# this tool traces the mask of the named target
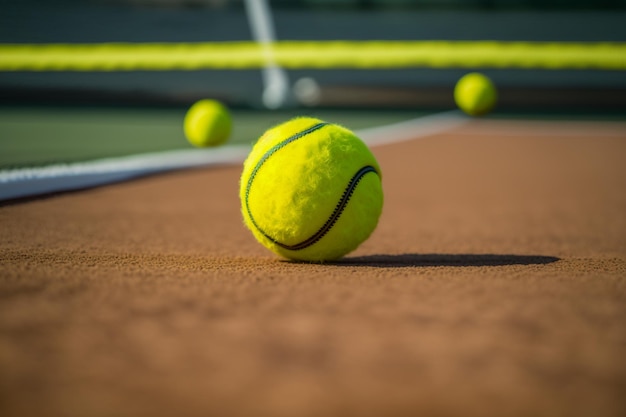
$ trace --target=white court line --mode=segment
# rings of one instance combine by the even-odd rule
[[[59,164],[43,167],[0,170],[0,201],[99,186],[153,174],[176,170],[210,166],[243,163],[250,150],[250,146],[242,145],[232,145],[211,149],[200,149],[178,150],[135,155],[68,164]],[[371,146],[383,145],[426,137],[455,128],[470,120],[459,112],[453,111],[423,117],[384,126],[360,130],[355,133]]]
[[[460,111],[454,110],[413,119],[388,125],[360,130],[355,133],[370,146],[376,146],[407,141],[430,136],[454,129],[470,121],[472,119]]]
[[[489,119],[485,120],[477,119],[472,123],[472,129],[458,131],[456,134],[460,136],[496,136],[501,138],[516,136],[550,138],[564,136],[571,138],[580,137],[587,138],[591,137],[598,138],[626,138],[626,123],[622,121],[562,120],[555,121],[551,120],[524,120],[506,119],[502,120],[494,119]]]

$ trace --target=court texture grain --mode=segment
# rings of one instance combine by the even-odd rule
[[[281,261],[258,244],[243,225],[237,193],[241,166],[225,166],[176,172],[98,188],[1,205],[0,214],[0,416],[417,416],[626,416],[626,124],[622,122],[482,119],[427,138],[372,147],[382,167],[386,202],[378,229],[357,251],[339,262],[319,265]]]

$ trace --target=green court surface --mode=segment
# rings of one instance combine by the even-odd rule
[[[186,109],[182,108],[167,109],[109,108],[54,108],[32,107],[0,107],[0,165],[1,169],[72,162],[166,150],[192,148],[183,135],[182,124]],[[298,115],[315,116],[327,121],[342,124],[352,129],[359,129],[404,121],[427,113],[414,111],[377,111],[315,110],[300,109],[287,111],[233,110],[234,129],[230,144],[252,144],[267,128]]]

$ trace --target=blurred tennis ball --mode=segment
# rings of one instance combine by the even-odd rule
[[[474,116],[478,116],[486,114],[493,109],[497,101],[497,91],[495,86],[491,80],[486,76],[480,73],[475,72],[467,74],[460,79],[457,83],[454,90],[454,98],[456,103],[459,108],[469,115]]]
[[[348,129],[313,118],[302,117],[293,119],[268,130],[256,143],[244,164],[240,185],[240,196],[245,224],[261,244],[277,254],[290,259],[314,262],[335,260],[354,250],[369,237],[376,227],[382,210],[383,198],[380,167],[366,144]]]
[[[184,120],[184,132],[187,139],[191,144],[197,147],[203,147],[218,146],[226,142],[230,136],[232,129],[232,120],[229,111],[223,104],[218,101],[209,99],[203,99],[193,104],[186,113]]]

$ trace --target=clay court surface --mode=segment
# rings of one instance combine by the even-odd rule
[[[626,123],[480,120],[436,136],[372,148],[383,169],[385,208],[376,232],[357,251],[336,264],[302,264],[280,260],[257,243],[243,225],[238,202],[239,165],[178,172],[104,187],[0,206],[0,416],[132,417],[155,416],[625,416],[626,408]]]

